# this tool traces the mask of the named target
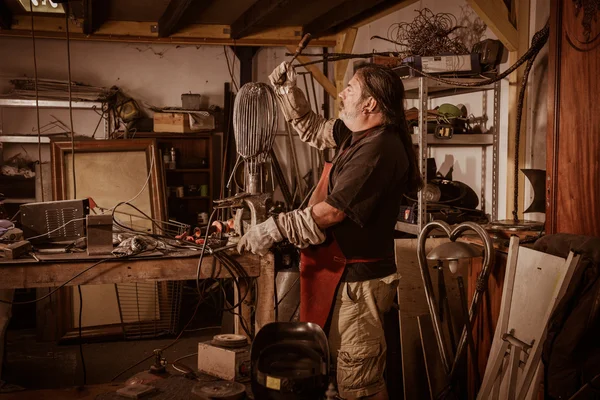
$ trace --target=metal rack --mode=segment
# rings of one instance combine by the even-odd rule
[[[481,147],[482,157],[481,188],[481,203],[482,211],[485,212],[486,166],[487,147],[492,146],[492,210],[491,214],[492,220],[496,220],[498,211],[497,195],[498,181],[499,119],[500,89],[500,82],[491,85],[469,88],[442,83],[425,77],[403,79],[406,99],[419,99],[418,134],[412,135],[413,143],[418,145],[419,163],[419,169],[423,181],[427,182],[427,161],[429,148],[433,146],[472,146]],[[450,139],[438,139],[432,134],[427,134],[427,112],[429,99],[476,92],[488,91],[493,90],[494,109],[493,114],[493,126],[490,133],[482,134],[466,134],[454,136]],[[418,192],[418,207],[417,224],[413,224],[397,221],[396,229],[408,233],[418,235],[427,222],[427,203],[422,192]],[[481,79],[469,78],[457,78],[452,80],[467,83],[481,81]],[[483,112],[486,113],[487,107],[487,96],[483,95]]]
[[[21,108],[36,108],[36,99],[0,98],[0,108],[6,107]],[[72,101],[70,106],[74,109],[100,110],[103,114],[107,112],[107,104],[102,102],[84,101]],[[39,99],[37,105],[41,108],[69,108],[69,100],[55,100]],[[32,143],[32,142],[32,138],[27,136],[7,135],[0,135],[0,142],[21,143]],[[109,118],[104,118],[104,127],[105,139],[108,139],[109,125]],[[37,135],[32,135],[35,139],[33,143],[37,143]],[[49,141],[41,141],[45,143]]]
[[[0,134],[0,148],[5,144],[38,144],[38,136],[36,135],[8,135]],[[36,100],[30,99],[0,97],[0,108],[36,108]],[[107,103],[94,101],[71,101],[71,108],[78,110],[98,110],[104,114],[107,113]],[[69,108],[69,100],[57,100],[39,99],[37,105],[41,108]],[[3,202],[18,204],[35,201],[35,198],[8,198]],[[104,119],[104,138],[108,140],[108,135],[110,124],[110,120],[108,116]],[[39,140],[42,144],[49,144],[51,140],[48,136],[42,136]],[[0,163],[3,161],[1,151],[0,153]]]

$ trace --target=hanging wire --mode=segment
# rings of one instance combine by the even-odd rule
[[[40,115],[39,110],[39,102],[38,79],[37,61],[36,52],[36,46],[34,21],[33,4],[33,0],[30,0],[31,27],[32,35],[33,56],[34,66],[34,83],[35,89],[36,111],[37,130],[38,144],[38,152],[40,183],[41,201],[44,202],[44,187],[42,167],[41,139]]]
[[[70,125],[71,152],[72,160],[73,197],[75,199],[77,198],[76,191],[75,157],[74,138],[73,122],[72,103],[72,88],[71,67],[70,44],[69,18],[70,14],[70,9],[69,4],[67,1],[65,4],[65,17],[67,49],[68,82],[69,111]]]
[[[469,51],[465,45],[459,38],[450,36],[465,27],[458,25],[457,19],[452,13],[442,13],[434,14],[428,7],[417,11],[418,15],[410,22],[404,22],[392,24],[388,30],[387,39],[376,35],[374,38],[382,39],[395,44],[398,52],[413,55],[427,56],[434,55],[438,55],[446,53],[451,54],[468,54]]]

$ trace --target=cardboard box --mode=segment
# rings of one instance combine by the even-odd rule
[[[195,123],[191,124],[190,121],[190,114],[182,112],[154,112],[154,132],[187,133],[215,130],[215,119],[213,115],[203,112],[194,113],[194,117]]]
[[[216,346],[209,342],[201,342],[198,346],[198,369],[200,372],[226,380],[232,380],[241,381],[248,380],[250,376],[250,346],[246,346],[239,348],[225,348]]]

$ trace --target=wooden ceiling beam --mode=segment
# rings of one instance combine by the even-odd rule
[[[274,12],[285,7],[289,0],[258,0],[245,12],[235,21],[231,25],[231,38],[236,39],[240,39],[258,31],[258,25]]]
[[[83,0],[83,23],[82,28],[85,35],[90,35],[97,31],[107,20],[109,11],[109,0]]]
[[[158,37],[164,38],[168,37],[177,32],[190,23],[191,15],[196,15],[203,12],[211,4],[212,0],[171,0],[158,22]]]
[[[351,26],[357,28],[366,25],[386,16],[392,13],[400,10],[419,1],[420,0],[404,0],[394,5],[384,8],[380,11],[367,16],[355,23]]]
[[[519,36],[516,28],[510,21],[510,14],[503,0],[467,0],[467,2],[509,51],[517,51],[519,47]]]
[[[316,37],[340,32],[347,28],[360,26],[365,24],[365,21],[372,21],[372,17],[376,16],[378,18],[391,12],[390,9],[399,9],[415,2],[417,0],[376,0],[368,2],[364,1],[348,0],[305,25],[303,31],[309,33]]]
[[[7,30],[11,29],[13,16],[11,11],[5,3],[4,0],[0,0],[0,30]]]
[[[276,46],[297,45],[301,38],[301,26],[293,26],[267,29],[260,33],[251,35],[239,40],[231,39],[229,25],[192,24],[167,38],[158,38],[157,22],[116,21],[108,20],[92,35],[85,35],[81,26],[70,20],[69,26],[71,39],[76,40],[101,41],[136,43],[150,43],[202,45],[270,46]],[[36,16],[35,23],[36,37],[43,38],[62,39],[66,38],[64,17],[46,16]],[[0,36],[25,37],[31,37],[31,19],[29,15],[14,15],[12,30],[0,30]],[[332,35],[315,39],[310,42],[308,46],[321,47],[335,47],[336,39]]]

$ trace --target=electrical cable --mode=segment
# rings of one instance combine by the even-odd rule
[[[230,76],[232,80],[232,82],[236,90],[236,92],[239,91],[239,87],[233,75],[235,66],[235,53],[234,55],[233,62],[233,66],[230,65],[230,63],[228,55],[228,51],[226,46],[223,46],[228,70]]]
[[[79,344],[80,356],[82,365],[83,377],[83,385],[85,386],[87,382],[87,374],[84,356],[83,352],[82,335],[82,318],[83,304],[81,286],[77,285],[78,291],[80,304],[79,305],[79,325],[78,329],[79,335]]]
[[[200,298],[192,315],[192,316],[178,335],[172,342],[158,350],[162,352],[171,347],[178,342],[182,335],[186,330],[189,325],[194,319],[201,303],[206,299]],[[153,353],[143,359],[121,371],[110,380],[111,383],[126,372],[133,368],[134,368],[147,360],[151,358],[155,355],[153,351]]]
[[[34,26],[33,0],[30,0],[31,27],[32,35],[33,58],[34,64],[34,77],[36,109],[37,132],[38,142],[38,158],[40,167],[39,172],[40,177],[41,197],[41,201],[44,202],[44,192],[42,164],[41,145],[41,130],[40,123],[39,102],[38,79],[37,59],[36,52],[35,27]]]
[[[72,87],[71,68],[70,45],[70,38],[69,23],[70,9],[69,4],[67,1],[64,6],[65,6],[65,19],[66,31],[67,53],[68,79],[68,94],[69,108],[70,128],[71,146],[72,168],[73,190],[73,199],[77,199],[76,192],[75,154],[74,139],[73,119],[72,106]]]
[[[68,221],[59,227],[45,233],[35,236],[27,238],[27,240],[31,241],[33,239],[37,239],[37,238],[45,236],[55,232],[61,229],[70,223],[73,222],[85,220],[85,216],[84,218],[78,218],[72,219]]]
[[[95,136],[99,127],[100,123],[103,121],[105,112],[103,110],[102,113],[99,113],[100,117],[100,118],[97,124],[91,137],[91,138],[95,138]],[[96,107],[95,106],[91,109],[94,111],[96,111]]]
[[[93,264],[82,271],[78,273],[45,295],[39,298],[32,300],[18,302],[14,302],[2,300],[0,300],[0,303],[8,304],[13,305],[22,305],[33,304],[45,299],[49,297],[65,286],[72,281],[85,273],[100,264],[108,261],[112,261],[126,259],[129,257],[120,257],[118,258],[109,258],[103,259]]]
[[[178,362],[186,358],[188,358],[194,356],[198,354],[198,352],[194,352],[196,353],[191,353],[184,356],[182,356],[173,361],[173,363]]]
[[[119,205],[124,203],[128,204],[132,202],[139,197],[146,188],[151,177],[155,161],[155,158],[154,151],[151,151],[152,156],[148,174],[145,182],[140,191],[132,198],[124,202],[123,202],[118,203],[117,206],[112,207],[115,208]],[[107,209],[110,211],[113,209]],[[153,145],[152,148],[153,150]]]
[[[204,239],[204,245],[202,248],[200,256],[198,262],[196,274],[196,285],[198,293],[199,294],[201,294],[199,286],[201,267],[202,262],[204,257],[205,249],[207,244],[209,232],[209,230],[207,227]],[[209,217],[207,225],[210,226],[217,210],[218,209],[214,209]]]

